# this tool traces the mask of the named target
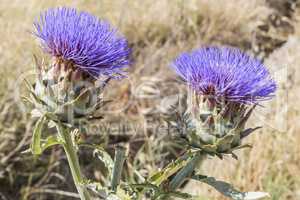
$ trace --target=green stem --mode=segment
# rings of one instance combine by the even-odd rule
[[[117,146],[116,149],[115,157],[114,162],[113,174],[112,175],[111,186],[113,191],[116,192],[118,185],[119,185],[122,173],[124,162],[126,158],[126,149],[120,146]]]
[[[199,152],[188,162],[186,166],[181,169],[172,180],[170,183],[169,189],[172,191],[174,191],[183,183],[186,178],[190,177],[197,166],[199,166],[200,162],[203,160],[204,156],[201,152]]]
[[[84,179],[81,173],[78,156],[77,157],[76,149],[73,143],[70,131],[66,128],[59,124],[58,123],[57,128],[59,134],[63,140],[63,145],[71,171],[73,179],[81,200],[89,200],[91,199],[89,194],[87,190],[82,184],[84,181]]]

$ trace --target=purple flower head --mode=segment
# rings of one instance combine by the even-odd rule
[[[231,102],[236,102],[248,104],[255,103],[271,98],[273,96],[276,89],[276,84],[272,79],[268,71],[261,61],[247,55],[236,48],[226,47],[205,47],[188,53],[184,53],[174,60],[172,67],[188,84],[194,91],[200,95],[209,95],[218,100],[224,100]]]
[[[103,21],[92,15],[86,12],[80,12],[73,8],[62,7],[49,9],[40,15],[40,19],[37,19],[34,24],[35,28],[35,34],[41,41],[43,49],[48,53],[53,56],[64,61],[71,62],[82,71],[87,73],[96,78],[102,75],[112,76],[122,74],[124,69],[130,64],[130,54],[131,52],[126,39],[118,34],[116,29],[112,28],[108,22]]]

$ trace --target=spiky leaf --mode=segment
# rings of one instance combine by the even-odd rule
[[[195,180],[200,181],[209,185],[213,187],[218,191],[224,195],[232,199],[233,200],[256,200],[264,198],[270,195],[268,193],[260,192],[242,192],[236,189],[230,184],[223,181],[216,180],[214,177],[209,177],[201,175],[197,175],[192,177]]]
[[[33,133],[31,147],[31,152],[35,155],[40,155],[42,152],[41,141],[41,137],[43,126],[45,122],[45,117],[43,116],[39,118],[39,119],[36,123]]]

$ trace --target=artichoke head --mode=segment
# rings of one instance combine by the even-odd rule
[[[84,119],[90,118],[99,107],[102,101],[100,96],[104,85],[97,86],[95,79],[88,74],[79,70],[70,62],[56,61],[54,65],[47,69],[44,67],[39,67],[36,81],[34,87],[32,87],[31,95],[35,108],[33,112],[50,117],[54,120],[69,124],[77,124]]]
[[[230,102],[226,101],[222,102],[216,101],[215,99],[202,96],[193,96],[193,107],[191,112],[193,116],[193,120],[195,125],[195,129],[190,133],[188,138],[191,145],[200,148],[206,152],[215,155],[222,156],[222,154],[230,154],[234,155],[233,152],[235,150],[244,147],[249,147],[249,145],[242,145],[242,139],[260,127],[254,128],[245,129],[245,125],[251,114],[255,106],[251,106],[243,104],[236,102]]]

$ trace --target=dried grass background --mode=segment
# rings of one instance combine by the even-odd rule
[[[33,122],[27,113],[20,110],[19,101],[15,99],[16,84],[21,75],[34,67],[33,54],[41,55],[37,41],[31,34],[33,21],[41,11],[54,6],[72,6],[92,13],[113,23],[128,39],[134,50],[134,64],[130,70],[129,79],[112,83],[106,95],[115,100],[108,109],[115,110],[131,102],[130,106],[121,113],[108,115],[105,122],[145,124],[149,119],[159,121],[160,114],[155,111],[164,106],[165,100],[168,102],[177,90],[163,83],[176,80],[176,76],[168,67],[170,60],[177,56],[181,51],[188,50],[207,44],[230,45],[239,47],[263,59],[274,75],[278,83],[278,90],[276,98],[259,109],[252,118],[251,124],[259,124],[265,127],[250,137],[247,142],[252,143],[254,147],[240,152],[238,161],[228,157],[223,161],[212,159],[206,161],[201,169],[202,173],[228,181],[242,190],[260,190],[269,192],[274,200],[300,200],[300,107],[299,103],[300,99],[300,9],[296,0],[159,0],[75,0],[0,0],[0,7],[0,137],[0,200],[57,199],[73,199],[74,191],[65,159],[59,147],[49,151],[40,158],[34,158],[30,155],[21,153],[29,146]],[[155,170],[156,161],[161,159],[158,154],[166,144],[147,134],[148,130],[135,130],[147,138],[142,140],[143,151],[136,156],[136,160],[146,162],[142,166],[137,164],[140,170]],[[190,182],[184,190],[203,196],[199,199],[224,199],[217,192],[202,184]],[[87,175],[99,180],[102,175],[98,162],[89,156],[82,160]],[[82,151],[84,156],[91,152]],[[138,148],[141,144],[130,147]],[[111,141],[106,141],[109,146]]]

